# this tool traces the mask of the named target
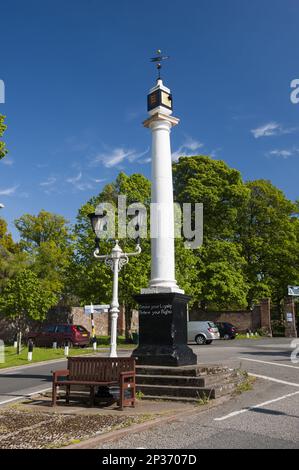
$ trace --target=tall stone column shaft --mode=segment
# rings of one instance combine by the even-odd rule
[[[152,181],[151,206],[151,279],[149,285],[149,289],[172,292],[183,292],[177,285],[175,277],[174,224],[173,191],[172,168],[172,163],[170,139],[171,128],[179,122],[177,118],[159,113],[157,113],[144,122],[144,126],[149,128],[152,133],[152,173],[151,177]]]

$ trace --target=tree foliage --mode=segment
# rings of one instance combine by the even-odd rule
[[[6,156],[7,152],[6,146],[3,140],[1,139],[7,127],[4,122],[6,117],[0,114],[0,160]]]
[[[28,319],[35,320],[44,320],[48,311],[57,301],[56,296],[51,292],[45,289],[35,273],[34,273],[29,269],[24,269],[16,274],[13,278],[9,280],[2,292],[0,298],[0,311],[15,322],[17,330],[23,330]]]
[[[28,254],[31,261],[32,269],[36,274],[46,289],[51,291],[61,297],[64,293],[69,266],[71,261],[73,236],[65,218],[59,215],[54,214],[41,210],[38,215],[34,215],[26,214],[15,221],[16,228],[20,231],[20,246],[23,251]]]
[[[298,205],[288,200],[281,190],[272,185],[270,181],[264,180],[256,180],[245,184],[251,193],[239,214],[239,221],[238,238],[242,248],[242,253],[246,261],[244,268],[244,275],[249,287],[248,302],[251,303],[266,295],[270,295],[277,305],[286,294],[286,288],[288,284],[298,285],[299,279],[299,234]]]
[[[249,192],[242,180],[240,173],[236,170],[230,168],[222,161],[213,160],[205,156],[195,156],[191,157],[181,157],[173,167],[175,200],[181,204],[186,203],[203,203],[203,246],[193,252],[193,257],[197,258],[192,264],[193,292],[193,302],[200,302],[202,306],[213,305],[219,307],[227,307],[231,305],[243,307],[246,305],[246,296],[247,290],[243,276],[244,265],[245,261],[241,253],[241,246],[236,240],[236,233],[238,225],[238,214],[248,198]],[[187,265],[184,274],[188,269]]]

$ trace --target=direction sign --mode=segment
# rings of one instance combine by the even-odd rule
[[[88,315],[89,315],[92,313],[92,309],[93,309],[93,313],[105,313],[109,311],[110,307],[110,305],[88,305],[84,307],[84,313]]]
[[[299,286],[288,286],[288,295],[293,296],[299,296]]]

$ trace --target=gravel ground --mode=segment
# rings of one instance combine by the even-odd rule
[[[0,449],[23,449],[54,448],[73,443],[116,429],[117,429],[142,422],[149,417],[142,415],[130,416],[92,415],[74,415],[50,413],[28,412],[28,411],[13,409],[0,410]]]

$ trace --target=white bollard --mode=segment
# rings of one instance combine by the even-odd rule
[[[250,337],[248,332],[246,335],[247,339],[248,338]]]
[[[28,354],[27,358],[30,363],[32,361],[33,345],[33,341],[30,339],[28,342]]]
[[[17,341],[14,341],[14,344],[13,346],[16,350],[17,348],[17,343],[18,345]]]
[[[97,342],[95,337],[93,340],[93,350],[96,351],[97,349]]]
[[[69,354],[69,346],[67,345],[66,344],[64,350],[64,354],[67,358]]]
[[[57,349],[57,342],[56,341],[52,343],[54,344],[52,345],[53,349]]]

